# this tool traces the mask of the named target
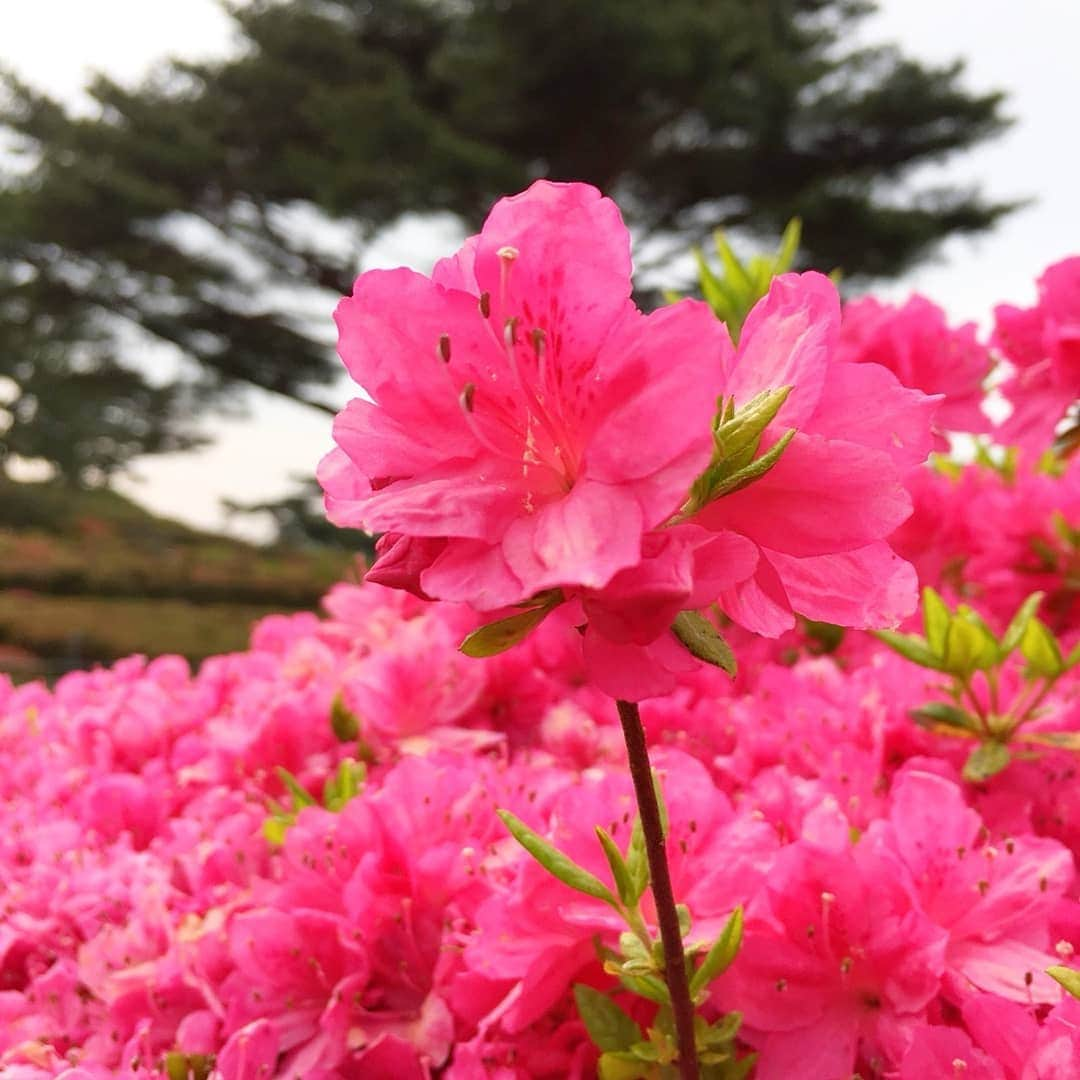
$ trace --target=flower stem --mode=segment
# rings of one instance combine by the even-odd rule
[[[664,977],[669,991],[679,1048],[679,1069],[682,1080],[700,1080],[694,1036],[694,1010],[690,999],[681,932],[668,867],[663,829],[639,709],[635,703],[617,700],[617,706],[628,754],[629,764],[645,840],[652,892],[654,897],[664,954]]]

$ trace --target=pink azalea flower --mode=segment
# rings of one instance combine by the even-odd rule
[[[991,360],[986,348],[978,342],[974,322],[955,328],[948,327],[943,310],[924,297],[915,294],[903,306],[889,305],[868,296],[851,302],[844,307],[837,357],[846,362],[869,362],[881,365],[892,371],[904,386],[943,396],[934,425],[939,431],[982,432],[989,430],[989,420],[980,407],[984,397],[983,382],[990,370]]]
[[[841,361],[836,352],[840,321],[839,302],[834,285],[818,273],[779,276],[745,321],[738,349],[726,355],[722,392],[742,402],[763,391],[792,386],[791,394],[765,433],[764,450],[791,427],[797,432],[775,466],[759,480],[706,506],[693,520],[708,529],[731,531],[755,543],[759,557],[752,578],[721,591],[721,606],[732,619],[755,632],[773,637],[794,626],[794,612],[819,620],[858,628],[894,624],[914,609],[917,597],[914,570],[891,550],[885,539],[912,511],[901,478],[926,458],[930,448],[929,424],[937,401],[901,385],[893,374],[876,364]]]
[[[785,1080],[791,1076],[849,1077],[859,1061],[876,1062],[875,1072],[899,1058],[938,992],[944,965],[946,935],[918,910],[893,860],[883,860],[862,843],[850,846],[846,821],[838,817],[831,826],[821,817],[813,822],[812,838],[803,838],[779,851],[761,896],[748,913],[742,950],[719,987],[723,1005],[743,1011],[751,1044],[760,1046],[757,1080]]]
[[[687,301],[644,317],[631,303],[629,237],[614,204],[587,185],[538,182],[523,195],[501,201],[458,255],[437,265],[430,279],[405,270],[364,273],[337,311],[341,354],[352,376],[373,398],[353,400],[335,423],[336,448],[319,469],[333,520],[405,537],[385,542],[374,572],[399,585],[410,582],[425,595],[464,602],[490,611],[558,587],[603,588],[618,572],[640,562],[642,535],[676,511],[690,483],[709,459],[708,425],[718,388],[724,332],[705,305]]]
[[[1014,367],[1016,373],[1000,387],[1013,406],[1013,412],[998,429],[998,440],[1006,444],[1016,444],[1035,457],[1050,446],[1057,425],[1080,398],[1080,257],[1071,257],[1050,266],[1038,280],[1038,303],[1031,309],[1002,304],[995,308],[995,329],[991,341]]]
[[[921,908],[934,923],[948,932],[945,963],[956,993],[963,995],[973,987],[1024,1003],[1054,1003],[1061,999],[1060,987],[1043,972],[1058,960],[1050,949],[1049,923],[1052,911],[1073,880],[1073,860],[1068,850],[1053,840],[1029,837],[991,842],[984,840],[985,830],[978,814],[968,807],[958,786],[938,775],[912,769],[901,772],[894,783],[889,820],[873,823],[863,842],[897,854],[911,875]]]

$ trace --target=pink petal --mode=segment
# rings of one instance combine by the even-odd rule
[[[771,562],[765,558],[759,558],[754,574],[751,578],[722,592],[720,596],[720,605],[728,616],[747,630],[768,637],[777,637],[796,624],[790,602],[780,578]]]
[[[918,603],[918,579],[914,567],[895,554],[887,543],[879,542],[850,552],[801,558],[766,550],[764,555],[776,570],[793,611],[810,619],[861,629],[895,626],[914,611]]]
[[[918,390],[906,389],[891,371],[874,363],[833,364],[827,375],[821,401],[810,426],[813,433],[832,439],[846,440],[888,453],[897,467],[905,471],[924,462],[932,448],[931,423],[942,399],[940,395],[929,397]]]
[[[589,477],[613,483],[649,476],[678,458],[684,462],[684,476],[673,480],[667,511],[675,510],[695,477],[708,464],[712,450],[710,427],[725,368],[733,352],[727,331],[704,303],[685,300],[647,315],[624,320],[602,349],[597,369],[612,373],[603,396],[612,402],[593,434],[584,464]],[[686,451],[697,448],[697,457],[688,460]]]
[[[781,428],[801,427],[815,411],[822,393],[827,365],[836,346],[840,325],[840,304],[835,286],[823,274],[811,272],[802,274],[785,274],[775,278],[766,297],[757,303],[744,322],[737,354],[725,386],[725,393],[735,397],[736,405],[743,404],[760,392],[790,386],[793,390],[774,423]]]
[[[769,473],[745,488],[711,503],[694,520],[705,527],[738,531],[771,551],[802,557],[855,550],[887,536],[911,514],[911,499],[895,478],[895,471],[888,454],[853,443],[797,433]]]
[[[529,517],[519,517],[507,529],[503,547],[510,570],[537,591],[552,587],[577,585],[589,588],[603,588],[619,570],[637,563],[641,556],[642,518],[637,502],[626,491],[610,485],[580,480],[566,497],[541,508]]]

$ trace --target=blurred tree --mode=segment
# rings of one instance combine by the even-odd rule
[[[203,441],[189,430],[193,404],[183,383],[152,385],[141,374],[115,359],[115,342],[98,320],[75,301],[65,313],[50,314],[35,286],[48,285],[45,279],[8,276],[0,265],[0,447],[0,476],[5,475],[13,458],[44,459],[52,465],[61,481],[77,486],[100,486],[138,455],[187,449]]]
[[[242,48],[227,62],[167,64],[133,91],[100,77],[90,87],[99,114],[78,118],[11,76],[4,81],[0,120],[21,160],[0,183],[0,274],[35,317],[13,325],[0,320],[0,354],[33,355],[59,325],[70,342],[80,327],[115,340],[119,327],[148,346],[168,342],[183,362],[153,389],[138,376],[106,365],[94,394],[104,399],[107,385],[165,419],[147,430],[143,449],[165,448],[185,408],[247,384],[328,410],[325,390],[337,373],[328,340],[327,294],[349,291],[363,240],[408,212],[450,211],[474,227],[496,195],[522,188],[537,175],[590,180],[616,196],[654,256],[683,250],[718,226],[770,241],[796,213],[803,219],[806,263],[843,269],[847,277],[894,275],[926,256],[950,232],[984,230],[1011,207],[960,190],[914,191],[905,182],[914,168],[971,146],[1004,128],[1000,93],[970,94],[961,85],[961,64],[927,67],[887,47],[852,47],[852,32],[875,5],[861,0],[272,0],[231,6]],[[62,453],[42,428],[37,453]],[[88,428],[105,412],[94,406],[84,413]]]
[[[243,503],[228,499],[222,500],[224,509],[232,516],[260,516],[268,518],[274,530],[274,543],[293,549],[301,549],[310,547],[339,549],[362,554],[369,563],[374,557],[374,537],[359,530],[338,527],[330,522],[322,508],[322,491],[314,477],[294,477],[295,492],[281,499],[254,503]]]

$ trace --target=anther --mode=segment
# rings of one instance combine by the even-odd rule
[[[479,297],[479,309],[482,317],[487,318],[490,316],[490,294],[487,292],[482,292]]]
[[[474,383],[470,382],[465,384],[459,397],[459,402],[461,406],[466,413],[473,413],[473,402],[476,388]]]
[[[440,336],[438,344],[438,355],[444,363],[449,363],[451,356],[451,345],[449,335],[444,333]]]

